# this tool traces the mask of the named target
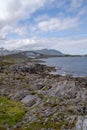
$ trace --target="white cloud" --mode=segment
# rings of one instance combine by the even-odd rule
[[[33,13],[37,10],[44,6],[45,5],[47,1],[45,0],[24,0],[26,1],[22,0],[2,0],[2,1],[0,0],[0,38],[6,37],[7,34],[12,32],[15,33],[15,32],[19,34],[20,35],[24,33],[22,32],[27,30],[23,28],[26,28],[24,27],[19,27],[18,25],[18,21],[23,20],[27,19],[25,18],[30,18],[32,14]]]
[[[82,5],[84,0],[25,0],[0,0],[0,39],[4,39],[10,34],[16,34],[23,39],[16,39],[10,40],[12,39],[5,40],[1,40],[0,42],[0,46],[2,46],[9,49],[14,49],[18,48],[19,49],[24,49],[22,48],[28,49],[26,48],[32,49],[51,48],[57,49],[64,52],[65,53],[71,53],[69,52],[76,53],[83,52],[84,49],[84,53],[87,52],[86,47],[87,49],[87,39],[85,38],[80,38],[76,39],[70,38],[29,38],[29,34],[31,36],[35,36],[35,34],[37,35],[41,33],[44,35],[48,34],[51,32],[57,32],[74,28],[77,29],[81,21],[82,22],[84,23],[83,19],[81,19],[81,15],[82,17],[86,11],[86,7],[85,4],[83,9]],[[20,23],[17,23],[22,20],[26,21],[26,19],[30,20],[33,13],[42,8],[45,7],[44,11],[42,12],[45,12],[45,9],[48,7],[48,11],[50,8],[54,8],[55,5],[59,10],[58,15],[52,16],[48,13],[47,14],[45,13],[43,15],[37,14],[38,16],[34,18],[32,16],[34,24],[30,21],[28,21],[28,26],[27,24],[22,26],[21,25],[19,26]],[[66,1],[70,2],[68,3],[70,4],[66,4],[67,2]],[[73,15],[69,15],[72,13]],[[25,39],[23,38],[28,37]],[[74,11],[75,14],[73,14]],[[77,13],[76,11],[77,9]],[[74,48],[73,46],[74,44]]]
[[[38,23],[37,28],[38,29],[44,32],[57,31],[65,30],[73,28],[77,26],[78,26],[79,22],[79,18],[78,17],[76,18],[61,18],[63,19],[59,18],[51,18],[45,21],[42,21]]]
[[[0,28],[2,28],[9,25],[11,26],[11,24],[16,23],[18,21],[27,17],[29,18],[31,14],[35,12],[37,10],[45,5],[46,1],[47,0],[33,0],[35,1],[29,0],[25,0],[27,1],[21,0],[4,0],[0,2]]]
[[[71,7],[70,7],[73,11],[73,9],[77,9],[82,6],[84,0],[72,0],[71,3]]]
[[[59,9],[61,7],[62,9],[65,5],[67,8],[66,0],[47,0],[49,1],[45,0],[25,0],[27,1],[21,0],[4,0],[2,1],[0,0],[0,36],[1,38],[6,37],[7,34],[10,33],[17,33],[19,35],[24,36],[24,33],[26,36],[26,28],[30,29],[31,32],[29,33],[36,31],[48,32],[53,31],[58,31],[65,30],[76,27],[79,23],[79,19],[78,15],[74,18],[68,17],[67,19],[64,15],[62,18],[58,16],[54,18],[51,17],[51,18],[47,15],[45,14],[43,17],[42,15],[39,17],[35,18],[36,22],[38,22],[38,25],[34,25],[32,26],[30,22],[30,27],[23,25],[26,27],[19,27],[18,22],[18,21],[23,20],[31,18],[31,15],[39,9],[43,8],[46,5],[50,6],[50,4],[55,5],[57,5]],[[76,8],[80,7],[82,4],[83,0],[71,0],[71,8],[75,7]]]
[[[35,12],[36,10],[40,8],[44,5],[46,1],[45,0],[39,1],[41,0],[36,0],[32,1],[28,0],[24,1],[25,0],[2,0],[4,1],[0,2],[0,20],[4,20],[2,21],[14,19],[18,18],[19,19],[24,17],[28,15],[28,18],[30,14],[31,16],[31,13]]]
[[[33,38],[33,37],[29,39],[25,39],[9,40],[2,40],[1,43],[2,47],[4,47],[12,50],[17,49],[26,50],[41,49],[43,48],[56,49],[64,53],[69,54],[67,53],[72,54],[86,54],[87,52],[87,38],[83,37],[81,38],[77,37],[79,38],[35,38],[37,37]]]

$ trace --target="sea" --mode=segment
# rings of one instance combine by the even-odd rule
[[[74,77],[86,77],[87,75],[87,57],[83,57],[85,56],[81,57],[60,57],[46,58],[42,59],[43,63],[44,64],[48,66],[55,67],[56,68],[56,72],[51,72],[51,74],[60,75],[66,76],[67,75],[72,75]]]

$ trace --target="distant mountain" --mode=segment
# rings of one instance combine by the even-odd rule
[[[25,55],[26,55],[26,56],[31,58],[35,58],[41,55],[41,54],[38,53],[33,51],[23,51],[25,52],[20,52]]]
[[[51,55],[49,56],[53,55],[51,56],[55,55],[59,55],[57,56],[62,55],[64,54],[60,52],[60,51],[52,49],[41,49],[43,50],[38,50],[32,51],[38,53],[45,55]]]
[[[12,51],[8,50],[3,48],[0,48],[0,56],[12,54],[18,53],[21,52],[16,50]]]
[[[11,51],[3,48],[0,48],[0,56],[14,54],[21,54],[31,58],[41,58],[53,56],[63,56],[64,54],[59,51],[52,49],[47,49],[37,50],[27,51],[23,51],[15,50]]]
[[[45,58],[49,57],[53,56],[51,57],[58,56],[64,56],[64,54],[59,51],[52,49],[41,49],[43,50],[39,50],[25,51],[21,53],[31,58]]]

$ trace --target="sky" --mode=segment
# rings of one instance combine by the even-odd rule
[[[67,54],[87,54],[87,0],[0,0],[0,47],[4,47],[6,49],[15,50],[13,49],[24,50],[33,50],[46,48],[51,49],[55,49]]]

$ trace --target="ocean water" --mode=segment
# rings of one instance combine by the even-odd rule
[[[52,66],[56,68],[56,72],[52,72],[53,74],[66,75],[71,75],[77,77],[82,77],[87,76],[87,57],[54,57],[52,58],[41,59],[44,61],[45,61],[44,64],[50,66]]]

